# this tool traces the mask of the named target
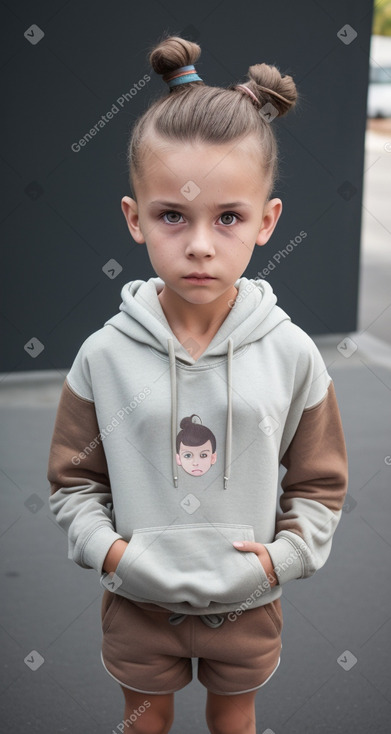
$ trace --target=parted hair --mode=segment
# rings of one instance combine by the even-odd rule
[[[143,157],[148,145],[148,136],[151,132],[166,142],[200,142],[215,145],[238,141],[253,133],[259,142],[260,163],[265,178],[269,180],[268,196],[270,197],[279,175],[278,166],[278,143],[273,129],[274,123],[266,121],[261,111],[267,103],[273,104],[275,120],[294,108],[298,97],[295,83],[292,77],[281,73],[276,66],[260,63],[249,67],[245,84],[257,98],[258,104],[244,91],[236,88],[236,82],[226,88],[208,85],[203,81],[193,81],[166,88],[165,92],[152,102],[149,107],[133,125],[127,152],[130,185],[135,199],[135,181],[142,178],[143,168]],[[164,77],[182,66],[195,65],[201,54],[201,47],[196,43],[174,35],[164,37],[150,49],[148,59],[151,66],[156,73]],[[196,66],[199,77],[204,76]]]

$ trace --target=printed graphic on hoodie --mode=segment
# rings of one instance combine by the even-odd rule
[[[216,449],[216,438],[212,431],[207,427],[203,425],[200,417],[196,414],[192,414],[191,416],[183,418],[180,423],[181,430],[178,433],[176,439],[176,459],[178,466],[182,466],[185,472],[196,477],[205,474],[216,461],[217,456]]]

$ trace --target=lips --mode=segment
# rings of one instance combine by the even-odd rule
[[[192,278],[205,279],[207,278],[214,279],[213,276],[212,276],[207,273],[191,273],[186,276],[183,277],[188,278]]]

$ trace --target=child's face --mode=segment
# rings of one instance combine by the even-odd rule
[[[216,453],[212,453],[212,447],[211,442],[209,439],[206,443],[200,446],[187,446],[180,442],[180,451],[177,455],[177,464],[182,466],[186,472],[194,476],[199,476],[207,472],[211,465],[216,462]]]
[[[236,291],[233,285],[245,270],[250,260],[255,244],[264,245],[271,236],[282,210],[282,202],[278,198],[266,202],[270,181],[264,179],[259,155],[254,140],[249,136],[239,143],[212,145],[201,143],[167,143],[156,137],[149,140],[149,147],[144,163],[142,180],[137,181],[137,201],[125,196],[121,203],[132,237],[139,243],[146,243],[152,267],[168,288],[188,303],[207,304],[219,298],[232,298]],[[212,278],[195,283],[185,277],[192,273],[206,273]]]

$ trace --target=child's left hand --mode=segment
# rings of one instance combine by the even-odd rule
[[[272,561],[270,555],[264,545],[260,543],[248,541],[238,541],[233,543],[234,547],[241,551],[252,552],[258,556],[259,560],[265,571],[271,587],[272,587],[278,584],[278,579],[275,573]]]

